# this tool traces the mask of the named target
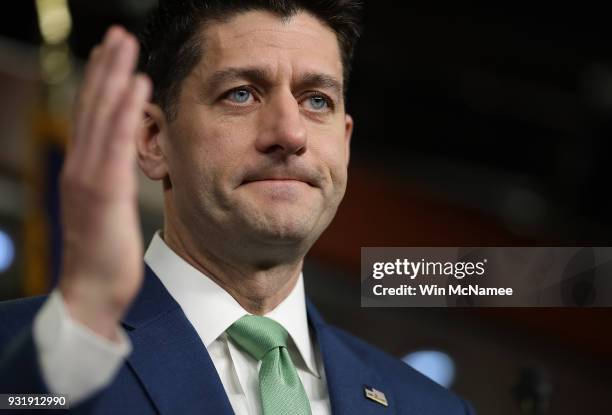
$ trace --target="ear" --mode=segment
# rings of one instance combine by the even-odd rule
[[[352,117],[346,113],[345,118],[345,142],[346,150],[345,148],[346,160],[346,164],[348,167],[350,156],[350,143],[352,135],[354,123]]]
[[[166,159],[163,150],[163,146],[167,137],[167,121],[164,113],[158,105],[151,103],[147,103],[145,109],[145,117],[143,129],[143,133],[138,136],[137,143],[138,162],[139,166],[146,176],[153,180],[161,180],[168,176],[168,168]]]

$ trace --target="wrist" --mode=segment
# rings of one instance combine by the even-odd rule
[[[113,305],[112,302],[105,300],[103,295],[99,291],[85,290],[81,291],[73,288],[67,289],[60,285],[59,290],[63,299],[66,311],[70,318],[86,327],[94,333],[114,342],[120,342],[119,332],[120,320],[123,313],[117,310],[117,305]],[[89,295],[89,293],[94,293],[94,295]]]

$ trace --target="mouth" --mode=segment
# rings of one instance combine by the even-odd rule
[[[243,185],[261,182],[261,183],[278,184],[290,184],[301,183],[306,184],[311,187],[317,187],[313,183],[307,180],[301,178],[289,177],[263,177],[261,178],[252,178],[246,179],[240,184]]]

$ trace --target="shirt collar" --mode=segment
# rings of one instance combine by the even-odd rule
[[[170,294],[180,306],[207,348],[237,320],[248,313],[231,295],[207,276],[195,268],[173,251],[165,242],[158,231],[154,236],[145,254],[145,261],[161,281]],[[309,371],[319,377],[308,324],[302,273],[292,291],[277,307],[265,315],[281,324],[289,333]]]

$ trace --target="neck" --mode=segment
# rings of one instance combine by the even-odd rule
[[[204,246],[199,245],[187,232],[177,232],[170,226],[165,226],[162,238],[169,247],[191,265],[210,278],[226,291],[248,312],[257,315],[263,315],[274,309],[291,293],[299,278],[303,263],[303,257],[295,261],[279,263],[267,262],[265,266],[244,262],[226,260],[220,255],[216,255]]]

